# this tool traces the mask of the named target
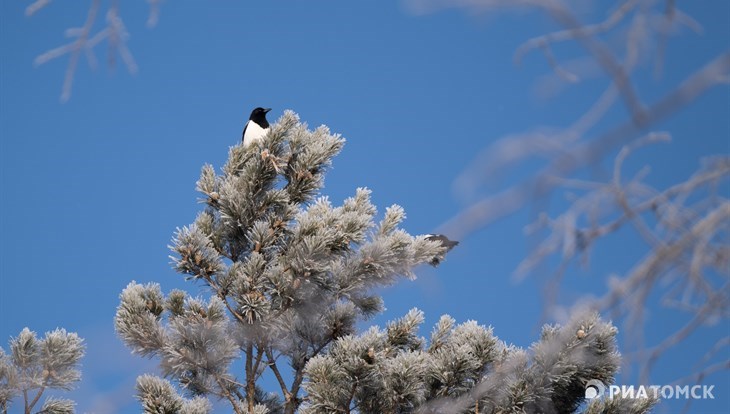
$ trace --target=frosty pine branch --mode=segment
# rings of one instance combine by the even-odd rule
[[[315,198],[323,186],[324,172],[345,141],[322,126],[312,131],[291,112],[286,112],[261,142],[244,148],[241,144],[232,148],[220,176],[209,164],[203,167],[197,186],[206,206],[192,225],[179,229],[172,242],[174,267],[180,274],[209,286],[212,296],[206,300],[175,290],[164,296],[158,284],[142,285],[132,282],[122,293],[114,324],[121,339],[137,354],[159,358],[163,374],[179,386],[178,390],[167,380],[144,374],[137,381],[138,396],[146,412],[206,413],[212,411],[208,398],[227,400],[235,413],[422,413],[575,412],[581,404],[586,380],[595,379],[610,383],[620,362],[615,346],[616,329],[591,314],[577,315],[567,327],[548,327],[530,352],[503,344],[489,330],[472,321],[457,326],[449,316],[442,317],[428,342],[417,335],[424,316],[415,309],[383,330],[373,328],[356,336],[356,323],[383,310],[382,299],[373,289],[394,283],[401,276],[413,278],[412,268],[446,254],[440,243],[411,235],[398,227],[406,215],[400,206],[389,207],[378,224],[368,189],[359,189],[340,206],[333,206],[326,197]],[[279,391],[268,394],[258,386],[264,374],[275,378]],[[636,413],[646,412],[652,403],[643,401]],[[608,408],[599,412],[624,412]],[[241,369],[233,361],[242,359]]]
[[[75,403],[70,400],[51,397],[47,397],[38,411],[34,411],[47,389],[69,390],[82,378],[77,366],[85,351],[83,340],[74,333],[67,333],[63,328],[46,333],[43,339],[38,339],[35,332],[25,327],[16,338],[11,338],[9,345],[9,355],[0,347],[0,412],[6,414],[14,399],[22,396],[23,406],[23,413],[69,414],[74,412]]]

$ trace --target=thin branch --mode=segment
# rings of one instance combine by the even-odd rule
[[[639,124],[644,124],[645,120],[643,107],[625,69],[615,58],[608,48],[596,39],[596,35],[609,30],[622,21],[629,12],[636,8],[640,0],[628,0],[604,22],[593,25],[582,25],[569,10],[558,2],[547,1],[534,3],[534,5],[545,9],[560,23],[568,29],[533,38],[518,48],[515,54],[515,61],[519,63],[525,53],[534,48],[542,49],[550,65],[558,75],[571,82],[577,81],[577,77],[573,74],[562,69],[552,54],[550,43],[571,40],[575,40],[582,44],[593,56],[599,64],[611,77],[630,111],[635,122]],[[630,41],[630,45],[635,43]]]
[[[41,382],[40,387],[34,398],[28,404],[28,397],[27,390],[24,389],[23,391],[25,403],[25,409],[27,414],[30,414],[42,395],[48,385],[48,381],[50,378],[50,374],[48,371],[44,371],[43,377]]]
[[[641,378],[644,383],[648,383],[649,376],[649,372],[659,356],[663,354],[669,349],[686,339],[693,332],[707,321],[717,309],[718,302],[727,302],[728,289],[730,285],[729,283],[719,289],[716,293],[709,297],[707,302],[697,314],[683,327],[665,339],[658,345],[653,348],[642,368]]]
[[[160,5],[162,0],[147,0],[150,5],[150,12],[146,24],[148,28],[152,28],[156,26],[159,20],[160,9]]]
[[[261,374],[262,373],[261,364],[263,357],[264,353],[263,348],[264,350],[264,345],[262,344],[258,344],[256,348],[257,348],[257,353],[256,358],[253,365],[253,372],[256,373],[256,377],[258,378]]]
[[[659,268],[665,265],[666,260],[676,256],[682,250],[691,242],[707,232],[718,227],[722,223],[730,218],[730,202],[725,202],[715,210],[707,214],[707,216],[695,224],[689,232],[676,241],[661,248],[648,257],[635,268],[620,284],[616,286],[600,300],[596,301],[596,305],[598,309],[610,309],[614,307],[628,295],[636,290],[640,284],[645,283],[645,275],[654,273]]]
[[[597,24],[581,26],[581,30],[572,28],[543,35],[530,39],[518,47],[515,53],[514,59],[519,64],[527,53],[534,49],[542,48],[550,44],[572,40],[582,37],[594,36],[608,31],[614,27],[624,19],[638,4],[640,0],[629,0],[624,2],[621,6],[604,21]]]
[[[228,389],[223,383],[221,379],[218,375],[214,375],[223,395],[228,399],[233,409],[236,414],[244,414],[244,411],[241,410],[239,404],[235,400]],[[253,411],[248,410],[252,413]]]
[[[128,33],[119,13],[118,8],[118,2],[115,0],[112,3],[107,13],[107,21],[109,32],[108,45],[109,43],[109,64],[112,68],[115,63],[114,56],[117,51],[131,74],[135,74],[138,69],[133,57],[130,51],[126,45],[126,41],[128,38]]]
[[[329,345],[334,338],[330,336],[321,344],[315,348],[314,347],[311,355],[307,356],[301,367],[296,370],[295,375],[291,388],[289,392],[289,396],[293,404],[297,404],[298,393],[300,389],[302,383],[304,379],[304,367],[307,361],[316,356]]]
[[[97,67],[97,62],[92,49],[105,38],[108,42],[109,60],[110,66],[114,66],[116,54],[118,53],[125,65],[129,73],[134,74],[138,71],[138,67],[131,52],[127,46],[127,40],[129,35],[119,12],[119,0],[110,1],[106,14],[106,26],[92,37],[91,32],[100,8],[101,0],[92,0],[85,23],[81,28],[66,29],[66,36],[77,38],[72,42],[45,52],[34,59],[34,65],[40,65],[67,54],[70,55],[65,74],[60,100],[65,103],[70,99],[75,75],[77,69],[79,57],[83,51],[92,70]],[[147,22],[147,27],[153,27],[158,21],[161,0],[147,0],[150,5],[150,12]],[[52,0],[37,0],[27,7],[25,12],[27,16],[31,16],[49,4]]]
[[[347,401],[345,405],[344,405],[346,414],[350,414],[351,413],[350,404],[351,406],[353,400],[356,393],[357,387],[359,383],[358,379],[354,377],[354,379]]]
[[[663,71],[663,67],[670,29],[676,14],[675,0],[666,0],[664,15],[660,24],[659,35],[657,50],[655,61],[654,75],[657,79],[661,77]]]
[[[41,396],[45,390],[48,377],[46,375],[46,377],[43,382],[43,384],[38,391],[33,399],[28,406],[27,410],[31,412],[33,408],[39,400]]]
[[[715,364],[702,370],[701,372],[694,374],[694,378],[696,378],[694,382],[695,384],[699,384],[704,381],[705,377],[717,371],[730,369],[730,360],[725,360],[725,361]],[[691,398],[686,401],[682,414],[689,412],[689,409],[694,399]]]
[[[567,28],[573,38],[583,45],[593,56],[597,62],[613,80],[632,116],[633,122],[640,126],[645,126],[647,121],[643,105],[640,101],[634,87],[630,81],[626,70],[617,60],[606,46],[596,38],[589,28],[581,24],[567,8],[562,6],[557,2],[539,3],[551,14],[555,20]],[[628,10],[634,7],[638,0],[629,0],[623,5]]]
[[[28,391],[27,389],[23,389],[23,393],[25,406],[25,414],[31,414],[32,407],[29,406],[28,399]]]
[[[246,385],[246,394],[248,406],[249,413],[253,413],[255,402],[255,373],[253,370],[253,344],[249,341],[246,346],[245,355],[246,358],[245,363]]]
[[[629,204],[624,188],[621,182],[621,169],[624,161],[633,151],[642,146],[657,142],[667,142],[671,139],[668,133],[652,133],[635,141],[631,144],[623,147],[616,159],[614,165],[614,173],[613,184],[619,206],[622,208],[625,216],[633,222],[636,229],[651,246],[655,247],[663,245],[663,241],[656,237],[649,227]]]
[[[672,385],[688,383],[696,383],[700,381],[705,377],[715,372],[722,370],[726,370],[730,369],[730,359],[728,359],[712,365],[704,369],[700,372],[691,374],[691,375],[681,378],[673,382]]]
[[[210,275],[206,274],[202,274],[198,276],[206,281],[210,287],[214,290],[217,295],[222,301],[231,314],[240,322],[245,325],[247,325],[247,323],[242,315],[233,309],[227,299],[227,295],[223,291],[219,284],[214,281]]]
[[[730,336],[725,336],[715,343],[715,344],[703,357],[696,365],[695,367],[698,368],[708,362],[715,355],[721,350],[729,346],[730,344]]]
[[[522,208],[528,201],[543,197],[555,187],[554,180],[548,180],[547,177],[562,176],[578,169],[595,163],[612,149],[634,137],[639,130],[634,122],[626,122],[590,142],[578,145],[555,160],[533,177],[496,195],[475,202],[441,225],[438,229],[440,233],[451,234],[460,239],[496,220],[511,214]],[[654,123],[669,116],[715,85],[721,77],[730,74],[730,53],[724,53],[690,76],[679,86],[645,111],[647,124]]]
[[[25,11],[25,15],[27,16],[31,16],[45,7],[52,2],[50,1],[52,0],[36,0],[36,1],[27,7]]]
[[[80,31],[77,39],[71,43],[52,50],[37,57],[35,61],[36,65],[40,65],[52,59],[67,53],[71,54],[67,68],[62,90],[61,98],[61,102],[67,102],[71,95],[73,80],[80,54],[89,36],[100,5],[100,0],[93,0],[87,16],[86,21]]]
[[[280,386],[286,402],[289,403],[291,400],[291,395],[288,390],[288,388],[277,366],[271,350],[268,346],[265,350],[265,353],[267,357],[267,364],[274,374]]]

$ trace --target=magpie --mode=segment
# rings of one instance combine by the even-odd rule
[[[450,240],[444,235],[438,234],[428,234],[424,236],[426,240],[438,242],[446,249],[443,254],[435,257],[428,263],[435,267],[439,265],[444,258],[446,253],[447,253],[452,249],[459,244],[459,242]]]
[[[265,108],[257,107],[252,112],[249,119],[245,125],[242,134],[242,141],[245,147],[247,147],[255,142],[260,141],[269,130],[269,124],[266,118],[266,113],[272,109],[270,108]]]

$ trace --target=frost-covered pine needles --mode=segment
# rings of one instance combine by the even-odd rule
[[[529,351],[506,345],[492,334],[492,330],[471,322],[459,325],[447,315],[441,318],[428,341],[417,334],[424,315],[415,309],[383,329],[372,328],[358,335],[356,323],[384,310],[376,288],[395,283],[400,277],[413,278],[413,268],[445,253],[440,243],[412,236],[399,227],[406,214],[400,206],[388,207],[379,222],[368,189],[360,188],[339,207],[319,195],[330,160],[343,148],[344,140],[323,126],[311,131],[289,110],[273,125],[262,141],[249,147],[233,146],[219,175],[210,164],[203,167],[197,186],[206,206],[191,225],[178,230],[172,242],[174,270],[208,287],[212,295],[206,300],[176,289],[165,296],[157,284],[142,285],[132,282],[122,293],[114,324],[121,339],[137,354],[158,358],[165,379],[145,374],[137,379],[138,396],[146,412],[211,413],[210,398],[227,401],[235,413],[438,413],[574,412],[582,405],[585,382],[593,378],[610,383],[620,362],[615,346],[616,329],[591,314],[578,316],[567,327],[546,328],[540,341]],[[260,388],[263,375],[274,379],[278,387],[275,391]]]
[[[64,414],[73,413],[75,404],[72,400],[47,396],[41,404],[41,399],[48,389],[70,390],[81,378],[79,363],[85,352],[85,346],[82,339],[76,333],[68,333],[63,328],[48,332],[40,340],[34,332],[25,327],[18,336],[10,339],[8,354],[0,347],[0,412],[6,414],[13,403],[19,403],[13,399],[22,399],[23,413]]]

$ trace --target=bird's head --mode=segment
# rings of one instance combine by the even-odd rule
[[[268,108],[256,107],[252,112],[250,116],[250,119],[256,121],[266,120],[266,113],[268,113],[271,109],[272,108]]]

